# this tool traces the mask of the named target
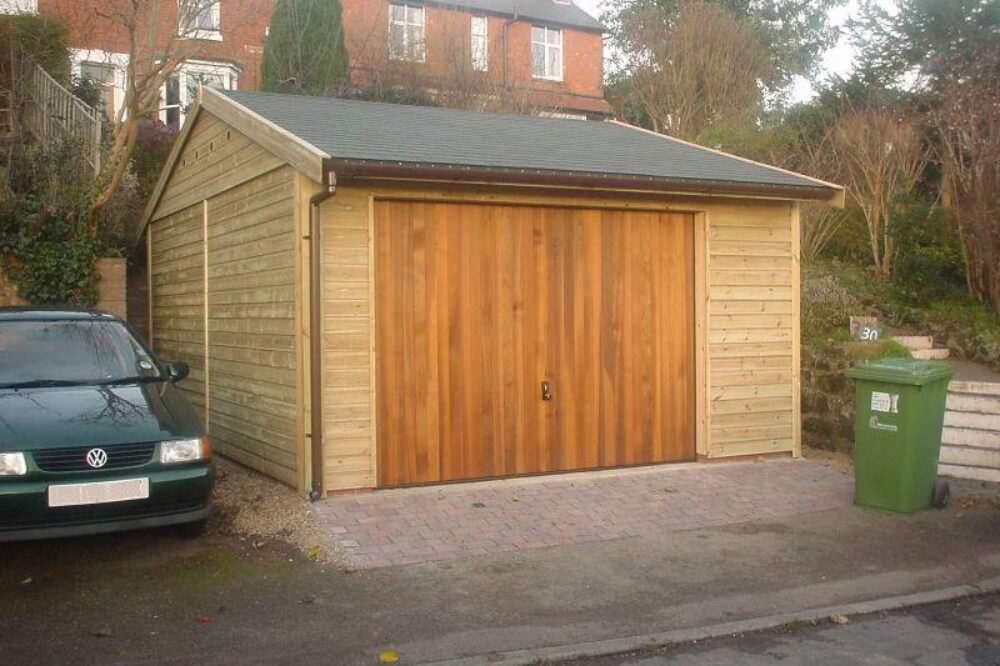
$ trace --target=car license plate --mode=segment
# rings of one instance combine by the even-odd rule
[[[149,498],[149,478],[136,478],[132,479],[87,483],[55,485],[48,486],[48,507],[59,507],[100,504]]]

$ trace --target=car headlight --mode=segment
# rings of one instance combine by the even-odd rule
[[[160,443],[160,463],[165,464],[182,463],[210,458],[210,449],[207,437],[165,441]]]
[[[0,453],[0,476],[21,476],[27,474],[27,467],[24,453],[18,452]]]

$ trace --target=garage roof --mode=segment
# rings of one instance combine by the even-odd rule
[[[523,177],[545,174],[575,180],[587,175],[595,184],[603,181],[642,187],[651,182],[699,187],[705,192],[746,191],[746,186],[820,199],[835,197],[839,186],[702,147],[620,123],[498,114],[327,98],[240,91],[204,91],[206,107],[217,93],[321,152],[338,167],[338,175],[402,175],[402,171],[446,171],[453,175],[472,170],[518,172]]]

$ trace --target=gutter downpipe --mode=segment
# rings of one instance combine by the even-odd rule
[[[509,26],[518,21],[518,13],[516,5],[511,19],[505,21],[502,28],[503,58],[503,86],[506,91],[509,85],[508,80],[509,45]]]
[[[309,229],[310,291],[309,295],[310,311],[310,436],[311,484],[309,495],[310,501],[317,501],[323,494],[322,379],[322,342],[321,329],[322,323],[321,308],[322,304],[321,227],[321,204],[336,194],[337,188],[336,174],[328,160],[324,160],[323,170],[326,180],[326,187],[309,198]]]

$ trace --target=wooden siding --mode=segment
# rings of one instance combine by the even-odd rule
[[[207,200],[208,261],[208,309],[209,427],[218,452],[294,486],[299,480],[297,384],[298,380],[295,259],[296,251],[293,171],[285,166]]]
[[[696,318],[703,322],[697,344],[700,373],[698,382],[699,454],[711,458],[772,452],[793,452],[797,415],[794,393],[797,310],[796,267],[793,261],[792,203],[750,199],[678,197],[639,199],[598,192],[575,197],[499,188],[341,186],[335,197],[323,204],[323,387],[325,490],[374,487],[377,478],[375,401],[374,312],[378,297],[374,286],[373,208],[375,198],[460,202],[503,203],[677,211],[697,214],[696,276],[703,276],[696,286]],[[303,193],[304,198],[320,189],[317,183]]]
[[[795,416],[797,321],[797,266],[793,265],[793,229],[791,204],[748,201],[736,203],[718,203],[708,208],[708,387],[710,438],[708,458],[793,451],[796,435]]]
[[[208,427],[216,451],[300,489],[306,479],[303,428],[299,286],[301,281],[295,171],[238,132],[203,111],[198,117],[150,225],[149,236],[152,345],[161,359],[186,361],[192,368],[190,377],[177,385],[188,395]]]
[[[246,182],[284,165],[282,161],[243,134],[207,112],[200,112],[189,134],[183,151],[179,156],[151,219],[156,220],[201,202],[210,197]]]
[[[191,371],[189,377],[178,384],[204,420],[205,414],[205,361],[204,234],[203,205],[199,203],[170,215],[149,227],[152,263],[150,268],[152,333],[151,343],[157,356],[164,361],[183,361],[189,364]]]
[[[371,256],[371,215],[369,194],[360,190],[342,189],[322,206],[322,342],[322,394],[325,490],[374,486],[374,425],[373,316],[373,266]]]

